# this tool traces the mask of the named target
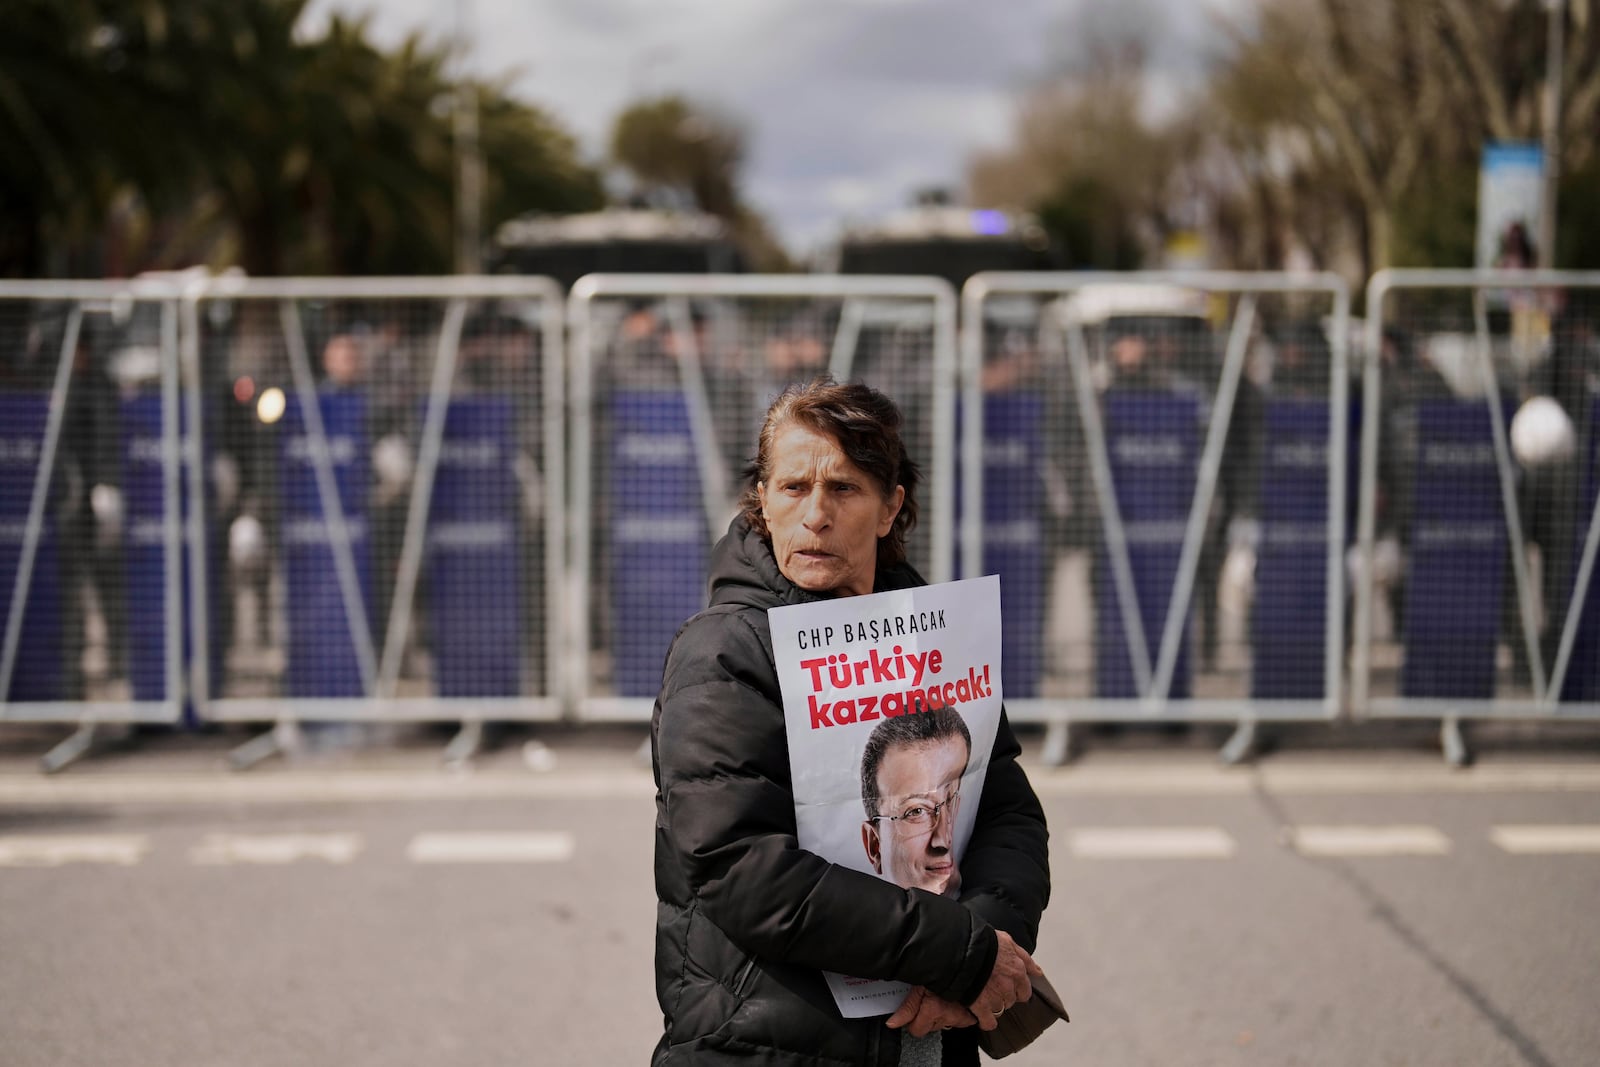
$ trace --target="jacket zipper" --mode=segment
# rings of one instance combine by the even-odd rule
[[[733,984],[733,991],[735,995],[741,997],[745,994],[747,981],[755,965],[756,961],[752,955],[747,961],[737,975]]]

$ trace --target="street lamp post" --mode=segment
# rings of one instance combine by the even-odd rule
[[[456,273],[461,274],[482,274],[482,256],[480,238],[482,219],[482,164],[479,139],[479,110],[476,90],[471,80],[470,58],[471,40],[469,0],[457,0],[455,9],[458,62],[453,113],[453,137],[456,160],[455,207],[456,225]]]
[[[1543,176],[1543,208],[1539,222],[1539,266],[1549,268],[1556,267],[1556,235],[1557,199],[1560,171],[1560,103],[1564,38],[1565,0],[1545,0],[1548,18],[1547,58],[1542,106]]]

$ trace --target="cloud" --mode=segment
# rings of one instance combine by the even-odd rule
[[[1097,0],[1012,0],[991,4],[949,0],[461,0],[472,22],[473,62],[488,75],[515,72],[514,92],[548,111],[576,135],[590,159],[601,160],[612,119],[630,100],[675,91],[717,107],[742,123],[750,139],[745,183],[750,197],[798,253],[832,235],[848,213],[867,218],[902,205],[913,190],[928,185],[960,186],[967,159],[977,150],[1005,143],[1020,94],[1056,61],[1073,24]],[[441,39],[455,32],[453,8],[427,0],[312,0],[307,25],[334,12],[372,11],[374,35],[386,45],[417,29]],[[1150,0],[1165,15],[1168,44],[1157,44],[1163,70],[1171,71],[1186,54],[1185,43],[1205,30],[1203,11],[1191,0]],[[1238,10],[1248,0],[1208,0]]]

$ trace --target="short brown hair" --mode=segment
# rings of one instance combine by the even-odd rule
[[[871,477],[886,499],[897,485],[905,489],[904,501],[888,533],[878,540],[878,567],[902,563],[906,558],[905,539],[916,523],[919,510],[915,493],[921,474],[909,456],[901,436],[903,417],[890,397],[860,382],[840,384],[827,375],[786,388],[768,407],[759,436],[756,456],[745,470],[746,485],[740,499],[742,514],[749,526],[770,542],[771,535],[762,513],[758,485],[770,478],[775,440],[783,427],[795,422],[836,441],[851,463]]]

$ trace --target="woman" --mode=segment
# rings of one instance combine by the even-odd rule
[[[900,439],[901,417],[892,400],[863,385],[820,380],[785,391],[767,412],[739,514],[712,554],[710,607],[683,626],[669,651],[651,728],[656,784],[657,991],[666,1029],[652,1059],[655,1065],[753,1060],[774,1064],[976,1064],[977,1028],[992,1029],[1001,1011],[1030,995],[1029,975],[1040,973],[1029,956],[1049,890],[1047,835],[1042,809],[1016,760],[1020,749],[1002,713],[972,836],[963,857],[960,899],[944,897],[834,865],[798,847],[782,703],[766,613],[770,607],[926,584],[905,559],[905,537],[916,521],[917,472]],[[890,1018],[842,1019],[821,971],[906,981],[914,988]]]

